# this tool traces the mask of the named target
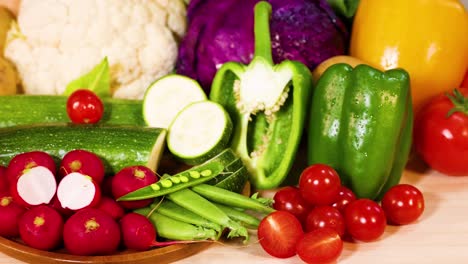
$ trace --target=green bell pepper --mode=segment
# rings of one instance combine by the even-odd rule
[[[339,174],[343,184],[349,187],[355,192],[356,196],[361,198],[378,199],[391,187],[399,182],[409,156],[412,136],[413,115],[409,79],[408,73],[402,69],[395,69],[383,72],[366,65],[360,65],[353,68],[346,64],[336,64],[327,69],[318,81],[313,94],[308,135],[308,164],[325,163],[336,169]]]
[[[272,58],[269,22],[271,11],[271,7],[269,3],[262,1],[256,4],[254,12],[254,22],[255,45],[254,57],[249,65],[245,65],[235,62],[225,62],[215,75],[210,94],[210,99],[223,105],[229,114],[234,124],[233,136],[231,140],[231,146],[244,162],[249,171],[251,183],[258,189],[267,189],[279,186],[286,178],[292,166],[302,136],[309,99],[313,84],[311,72],[305,65],[299,62],[287,60],[275,65]]]

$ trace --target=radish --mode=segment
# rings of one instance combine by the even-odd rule
[[[8,192],[9,191],[7,175],[6,174],[7,168],[5,166],[1,166],[0,164],[0,193]]]
[[[113,176],[110,175],[105,177],[101,185],[101,191],[102,195],[112,197],[112,182]]]
[[[117,250],[121,240],[121,232],[118,223],[109,215],[95,208],[87,208],[79,211],[74,214],[65,222],[63,235],[65,247],[69,253],[77,255],[105,255],[114,253]]]
[[[123,215],[124,217],[125,212],[124,208],[114,199],[106,196],[102,196],[100,202],[96,207],[96,209],[98,209],[104,212],[109,214],[110,216],[116,220],[120,219]]]
[[[65,218],[63,219],[65,219],[74,214],[74,211],[68,208],[63,208],[56,194],[52,199],[52,201],[48,204]]]
[[[90,177],[80,173],[76,172],[72,172],[64,177],[60,182],[57,191],[57,197],[60,203],[63,208],[67,208],[73,210],[77,210],[82,209],[88,207],[92,207],[96,206],[99,202],[101,197],[101,193],[99,185]]]
[[[128,193],[149,185],[158,181],[158,178],[154,172],[150,169],[148,167],[136,165],[137,166],[132,166],[126,167],[121,170],[113,177],[112,182],[112,193],[114,198],[116,199]],[[124,208],[130,209],[134,209],[141,208],[147,206],[152,203],[153,199],[143,199],[145,200],[133,201],[118,201]]]
[[[19,235],[18,223],[18,219],[26,212],[26,208],[23,207],[14,202],[12,197],[7,195],[2,195],[0,198],[0,236],[9,237],[15,237]]]
[[[10,161],[7,168],[7,176],[10,183],[14,182],[29,169],[34,167],[41,166],[48,168],[54,176],[56,173],[56,166],[54,161],[52,157],[48,153],[41,151],[30,151],[32,152],[27,152],[19,154],[13,157]]]
[[[57,188],[56,178],[49,168],[42,166],[37,166],[26,170],[16,179],[10,182],[10,193],[15,201],[21,205],[28,207],[44,204],[49,204],[56,192]]]
[[[100,184],[104,180],[105,170],[103,162],[97,155],[91,152],[85,150],[77,149],[69,152],[64,155],[60,164],[59,171],[59,177],[62,178],[66,175],[73,172],[78,172],[85,175],[90,176],[95,181]]]
[[[174,241],[160,242],[156,241],[157,236],[157,232],[154,226],[149,219],[142,215],[137,213],[131,212],[123,216],[120,221],[120,228],[121,228],[123,244],[129,249],[141,251],[147,250],[153,247],[160,247],[172,245],[177,244],[183,244],[201,242],[199,241]]]
[[[57,248],[61,243],[64,223],[61,215],[51,207],[43,205],[32,208],[23,214],[19,220],[19,230],[20,236],[24,243],[29,246],[37,249],[46,250],[51,250]]]

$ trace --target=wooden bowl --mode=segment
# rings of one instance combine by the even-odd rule
[[[35,249],[25,245],[19,241],[0,237],[0,251],[16,259],[29,263],[112,263],[121,264],[130,263],[135,264],[158,263],[170,263],[185,258],[203,250],[213,243],[207,242],[203,242],[183,245],[181,244],[152,249],[147,251],[123,251],[113,255],[101,256],[80,256],[68,254],[64,251],[46,251]]]

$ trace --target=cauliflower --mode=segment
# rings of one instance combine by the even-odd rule
[[[186,7],[183,0],[40,0],[22,0],[17,21],[17,26],[10,29],[4,55],[15,64],[20,75],[25,93],[32,94],[62,94],[68,83],[89,71],[107,56],[110,65],[111,85],[114,97],[137,99],[141,99],[150,83],[156,79],[173,71],[177,57],[178,41],[185,34],[186,26]]]

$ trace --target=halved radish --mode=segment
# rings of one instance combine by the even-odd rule
[[[86,175],[91,177],[95,181],[100,184],[104,180],[105,170],[103,162],[97,155],[89,151],[80,149],[76,149],[68,152],[63,157],[60,164],[59,171],[59,175],[61,179],[68,174],[74,172],[78,172]]]
[[[89,207],[94,207],[99,203],[101,196],[101,191],[98,184],[90,177],[83,174],[76,172],[74,172],[67,175],[61,180],[57,189],[57,197],[59,201],[63,208],[67,208],[73,210],[77,210]]]
[[[57,185],[56,181],[55,176],[47,167],[42,166],[38,166],[26,170],[16,181],[10,182],[10,192],[14,200],[21,205],[28,207],[43,204],[48,204],[52,199],[56,193]]]
[[[23,174],[29,169],[34,167],[41,166],[48,168],[55,176],[56,172],[56,166],[54,161],[52,157],[48,153],[41,151],[30,151],[32,152],[27,152],[19,154],[13,157],[10,161],[7,167],[7,176],[10,183],[15,182]]]

